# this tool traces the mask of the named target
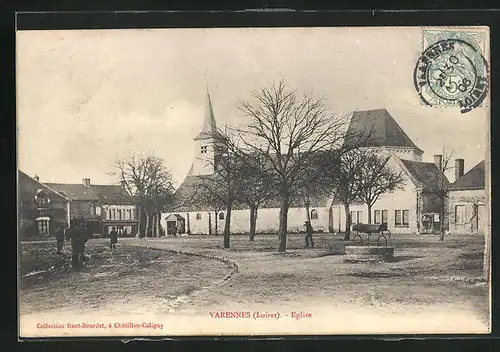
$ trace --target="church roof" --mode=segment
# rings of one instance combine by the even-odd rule
[[[199,187],[203,185],[203,177],[212,177],[216,174],[205,176],[198,176],[188,175],[176,191],[174,195],[173,210],[178,212],[187,211],[200,211],[210,210],[214,207],[209,204],[205,204],[202,197],[200,197],[197,193],[200,189]],[[310,207],[326,207],[331,197],[327,195],[323,196],[310,197]],[[260,207],[263,208],[280,208],[280,198],[277,196],[264,202]],[[302,199],[294,199],[292,202],[291,207],[303,207],[304,205]],[[246,204],[236,202],[233,207],[233,209],[249,209]]]
[[[454,182],[450,185],[449,190],[462,190],[481,189],[485,189],[485,164],[484,160],[483,160]]]
[[[355,111],[351,118],[346,136],[346,143],[348,143],[350,136],[357,136],[370,132],[374,134],[370,140],[370,146],[376,147],[387,146],[413,148],[420,152],[424,152],[419,148],[417,147],[386,109],[375,109],[377,110]]]
[[[201,132],[193,140],[202,140],[212,138],[213,134],[217,133],[217,128],[214,114],[210,94],[207,88],[206,99],[204,117],[203,127]]]

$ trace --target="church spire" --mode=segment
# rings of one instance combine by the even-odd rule
[[[204,117],[203,128],[199,135],[194,139],[197,140],[211,138],[213,134],[217,132],[217,128],[215,119],[209,90],[207,85],[206,92],[206,97]]]

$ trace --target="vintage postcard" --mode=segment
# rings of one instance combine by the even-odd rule
[[[83,336],[186,336],[382,334],[490,333],[490,42],[489,27],[312,27],[308,28],[223,28],[88,30],[19,30],[16,35],[16,64],[18,144],[19,325],[21,338]]]

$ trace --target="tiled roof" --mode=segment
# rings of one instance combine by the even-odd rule
[[[68,199],[65,195],[58,192],[58,190],[44,184],[38,181],[34,178],[28,175],[20,170],[18,170],[19,179],[19,183],[23,182],[25,180],[29,180],[39,185],[40,188],[43,189],[50,194],[52,194],[64,199],[64,200],[68,200]]]
[[[351,135],[351,137],[362,135],[366,133],[372,133],[374,134],[369,146],[377,147],[384,146],[403,147],[412,148],[422,152],[408,136],[386,109],[379,109],[375,110],[357,111],[352,115],[346,137],[346,142],[347,144]]]
[[[176,191],[174,197],[174,204],[173,211],[185,211],[210,210],[212,207],[208,204],[204,204],[201,199],[197,194],[200,185],[202,187],[202,176],[193,176],[191,175],[186,177],[184,181]],[[326,207],[330,196],[319,196],[317,197],[311,197],[310,202],[310,207]],[[261,206],[261,208],[280,208],[280,199],[277,197],[264,202]],[[291,207],[304,207],[303,201],[301,199],[297,199],[292,202]],[[232,209],[246,209],[249,207],[245,204],[241,204],[235,203]]]
[[[113,185],[91,185],[87,187],[83,184],[48,183],[46,183],[47,186],[67,196],[70,200],[79,201],[101,201],[106,203],[121,204],[130,204],[127,193],[121,186]]]
[[[439,190],[440,186],[440,180],[442,180],[444,188],[448,187],[449,183],[446,177],[438,168],[434,163],[422,162],[400,159],[403,164],[416,182],[419,183],[416,185],[421,187],[425,190],[431,191],[435,191]]]
[[[484,160],[475,166],[448,187],[451,190],[457,190],[480,189],[485,189],[485,164]]]

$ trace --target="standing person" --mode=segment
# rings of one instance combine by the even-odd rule
[[[306,228],[305,245],[305,249],[306,248],[310,246],[312,247],[310,248],[314,248],[314,243],[312,235],[313,233],[313,229],[309,221],[307,221],[305,222]]]
[[[89,238],[88,227],[82,221],[79,225],[77,230],[79,234],[78,237],[79,238],[78,245],[78,249],[80,261],[82,264],[86,259],[84,253],[85,245]]]
[[[174,238],[175,236],[176,238],[178,233],[178,229],[177,225],[175,225],[173,231]]]
[[[81,241],[79,237],[80,237],[78,229],[78,224],[76,220],[73,220],[70,225],[70,229],[68,230],[71,243],[72,251],[72,258],[71,262],[72,266],[73,269],[78,271],[79,270],[81,265],[80,260],[80,243]]]
[[[110,233],[110,250],[114,249],[116,248],[116,244],[118,240],[118,235],[115,229],[115,227],[113,227],[111,232]]]
[[[66,232],[66,227],[65,225],[61,225],[57,230],[56,232],[57,250],[57,254],[62,254],[62,249],[63,249]]]

